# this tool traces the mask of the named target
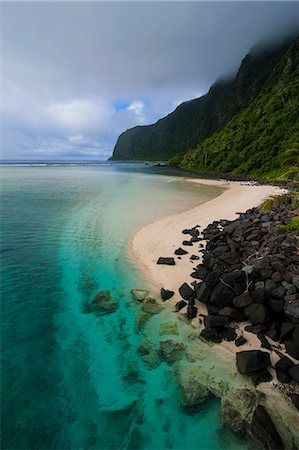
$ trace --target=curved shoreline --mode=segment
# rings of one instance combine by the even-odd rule
[[[135,234],[132,241],[132,246],[135,258],[146,274],[158,289],[162,287],[176,291],[172,301],[178,300],[178,288],[185,282],[195,281],[190,276],[192,264],[188,258],[176,259],[176,266],[156,265],[159,256],[170,257],[174,256],[174,250],[182,245],[183,238],[182,229],[191,228],[198,224],[203,229],[211,222],[222,219],[232,220],[236,218],[238,213],[259,205],[263,200],[271,195],[276,195],[286,191],[278,187],[266,185],[254,185],[249,183],[235,182],[220,180],[203,180],[189,178],[183,181],[206,185],[216,185],[225,189],[223,193],[213,199],[194,208],[159,220],[144,227]],[[192,247],[185,247],[191,256],[196,249]]]
[[[180,298],[178,288],[185,282],[190,283],[194,281],[190,274],[192,270],[192,263],[189,258],[193,253],[199,256],[198,247],[182,247],[189,252],[180,259],[174,255],[174,250],[182,245],[184,238],[181,230],[199,225],[203,229],[213,221],[223,219],[234,220],[238,213],[260,205],[265,198],[285,192],[285,189],[273,186],[254,185],[246,183],[209,180],[197,180],[189,179],[185,181],[202,184],[217,185],[226,188],[224,192],[215,198],[190,210],[173,215],[148,225],[137,232],[133,238],[132,245],[135,258],[153,284],[158,289],[162,287],[175,291],[175,295],[165,303],[170,306],[175,304]],[[224,341],[220,344],[208,344],[197,338],[196,349],[200,344],[200,357],[193,359],[191,364],[196,365],[199,379],[203,376],[209,380],[208,389],[221,398],[222,408],[234,401],[238,397],[240,392],[249,388],[255,392],[255,396],[268,412],[283,441],[285,448],[291,448],[299,445],[299,437],[297,433],[299,423],[297,410],[272,383],[262,383],[255,387],[249,383],[246,376],[240,376],[237,370],[235,362],[235,355],[238,349],[233,343]],[[248,350],[260,347],[260,342],[254,334],[245,332],[247,342],[241,350]],[[167,257],[175,257],[175,266],[157,265],[157,261],[160,256]],[[212,376],[210,369],[215,367],[214,361],[216,361],[222,375]],[[195,329],[200,329],[199,321],[196,317],[191,323]],[[197,303],[199,314],[205,311],[205,305]],[[186,345],[192,348],[193,344],[188,338]],[[236,403],[234,407],[237,411],[240,406]],[[198,264],[201,260],[197,260],[194,264]]]

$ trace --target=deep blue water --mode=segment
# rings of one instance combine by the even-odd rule
[[[216,398],[206,402],[198,412],[189,415],[180,408],[178,385],[172,367],[163,362],[154,369],[145,365],[136,349],[144,335],[135,333],[137,309],[131,301],[130,290],[134,287],[148,287],[147,276],[141,273],[128,249],[128,242],[137,228],[152,220],[189,208],[218,194],[218,188],[188,185],[172,177],[141,173],[144,169],[117,167],[9,167],[1,168],[1,345],[2,449],[212,449],[243,448],[237,439],[222,427],[219,416],[220,402]],[[98,291],[108,288],[119,306],[115,313],[98,317],[84,312],[84,303],[89,302]]]

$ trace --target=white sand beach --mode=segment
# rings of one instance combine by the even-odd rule
[[[174,290],[176,294],[183,282],[191,282],[195,280],[190,277],[192,266],[197,264],[201,261],[190,262],[189,258],[193,254],[200,256],[198,252],[198,245],[187,247],[182,246],[182,242],[186,237],[182,233],[183,229],[200,225],[202,231],[211,222],[222,219],[234,220],[239,212],[244,212],[248,209],[259,205],[266,198],[272,195],[277,195],[286,191],[278,187],[266,185],[255,185],[243,182],[233,182],[222,180],[186,179],[185,182],[189,182],[210,185],[217,185],[225,189],[223,193],[212,200],[190,210],[170,216],[146,226],[137,232],[134,237],[132,243],[133,250],[138,263],[142,265],[147,275],[156,287]],[[173,257],[175,249],[181,246],[190,253],[176,259],[176,266],[157,265],[158,257]],[[177,302],[178,295],[174,295],[172,302]]]

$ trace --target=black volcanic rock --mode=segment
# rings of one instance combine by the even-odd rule
[[[169,290],[162,288],[161,291],[161,296],[162,300],[164,300],[165,301],[170,299],[174,295],[174,291]]]
[[[204,317],[204,323],[207,328],[213,328],[224,327],[228,325],[229,321],[229,317],[225,316],[211,315],[209,315]]]
[[[263,334],[261,332],[257,334],[257,338],[259,339],[261,343],[261,347],[269,350],[272,350],[272,346],[271,345]]]
[[[269,382],[271,381],[273,377],[272,376],[268,371],[269,370],[260,370],[262,371],[258,371],[251,374],[251,378],[255,386],[263,382]]]
[[[277,362],[275,365],[275,369],[285,372],[287,372],[290,368],[294,366],[294,364],[292,360],[287,357],[283,355]]]
[[[270,358],[268,353],[258,350],[250,350],[248,351],[244,351],[236,353],[237,361],[237,366],[239,371],[243,374],[254,372],[265,369],[270,365]]]
[[[233,298],[233,302],[234,306],[239,308],[243,308],[253,303],[253,299],[252,298],[248,292],[246,292],[242,294]]]
[[[187,306],[188,303],[186,301],[182,300],[181,300],[177,302],[175,306],[175,308],[178,312],[179,311],[186,306]]]
[[[266,320],[266,310],[263,304],[257,303],[252,303],[252,304],[248,306],[244,309],[245,313],[248,318],[248,320],[254,324],[261,324],[265,322]]]
[[[285,343],[286,350],[289,355],[298,360],[299,360],[299,346],[297,346],[295,342],[291,340],[286,340]]]
[[[188,254],[188,252],[180,247],[177,249],[176,249],[174,253],[176,254],[174,255],[183,255]]]
[[[233,328],[229,327],[225,327],[222,332],[221,334],[223,339],[227,341],[233,341],[235,340],[237,335],[235,330]]]
[[[213,303],[220,307],[220,308],[231,305],[231,301],[234,297],[234,293],[233,289],[232,289],[220,282],[216,286],[212,292],[210,299],[212,303]]]
[[[239,336],[235,341],[235,345],[239,347],[240,346],[244,345],[247,341],[243,336]]]
[[[157,260],[157,264],[166,265],[175,265],[175,261],[174,258],[170,257],[159,257],[158,262]]]
[[[218,330],[215,328],[205,328],[200,334],[203,338],[209,341],[211,341],[215,343],[221,343],[222,339],[220,334]]]
[[[296,365],[295,365],[291,368],[289,369],[289,373],[293,380],[298,384],[299,384],[299,364],[298,364]]]
[[[196,298],[195,297],[195,291],[186,283],[184,283],[180,286],[179,291],[179,292],[182,298],[188,301],[188,300]]]
[[[206,303],[209,299],[211,292],[210,288],[207,286],[205,282],[201,282],[201,283],[195,285],[195,292],[197,300],[202,301],[200,302]]]

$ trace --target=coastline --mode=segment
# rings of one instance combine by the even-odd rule
[[[200,263],[201,259],[192,263],[189,258],[192,254],[201,255],[195,248],[182,246],[184,238],[181,230],[199,225],[202,230],[214,221],[222,219],[231,220],[236,219],[238,213],[260,205],[265,198],[282,193],[286,190],[275,186],[260,185],[244,182],[236,182],[221,180],[200,180],[191,178],[183,181],[208,185],[217,185],[224,188],[224,192],[215,198],[190,210],[173,215],[148,225],[137,232],[133,238],[131,245],[137,262],[156,289],[165,288],[175,292],[174,296],[166,302],[170,312],[177,301],[181,298],[178,292],[179,287],[185,282],[191,284],[194,280],[190,275],[193,265]],[[200,357],[192,360],[192,364],[197,366],[199,380],[203,377],[208,381],[207,385],[209,390],[221,399],[223,419],[227,413],[225,409],[227,404],[233,405],[236,410],[245,406],[238,404],[239,391],[249,390],[254,393],[256,402],[262,404],[268,412],[287,449],[299,444],[299,437],[296,431],[298,427],[298,413],[281,391],[277,389],[275,377],[273,383],[260,383],[256,388],[248,382],[248,377],[239,375],[236,368],[235,359],[236,354],[239,349],[231,342],[224,341],[220,344],[207,344],[200,339],[198,332],[201,327],[198,318],[199,314],[206,314],[205,305],[197,303],[198,311],[197,317],[193,319],[190,328],[196,331],[196,341],[187,339],[183,342],[190,350],[196,345],[200,345]],[[242,327],[247,341],[241,350],[248,350],[261,348],[261,344],[255,334],[244,332],[245,322]],[[157,259],[161,257],[175,257],[176,264],[172,266],[164,265],[157,265]],[[180,259],[173,252],[180,246],[189,252]],[[214,361],[218,361],[215,367],[221,369],[215,378],[213,375]],[[275,356],[271,355],[272,364],[276,362]],[[247,418],[250,427],[250,413]]]
[[[152,282],[158,289],[162,288],[174,290],[175,294],[170,302],[174,303],[179,299],[178,288],[185,282],[190,283],[195,280],[189,275],[193,265],[188,258],[176,259],[176,266],[156,265],[157,260],[161,256],[170,257],[174,256],[174,250],[182,245],[183,238],[182,229],[190,228],[198,224],[203,230],[211,221],[223,219],[232,220],[237,218],[237,212],[244,212],[248,209],[258,206],[265,198],[285,192],[285,190],[276,186],[264,185],[257,185],[246,182],[186,178],[181,181],[214,186],[224,187],[224,192],[215,198],[192,209],[159,220],[144,227],[135,234],[131,243],[135,259],[142,268]],[[192,255],[192,247],[184,247],[189,252],[187,256]]]

